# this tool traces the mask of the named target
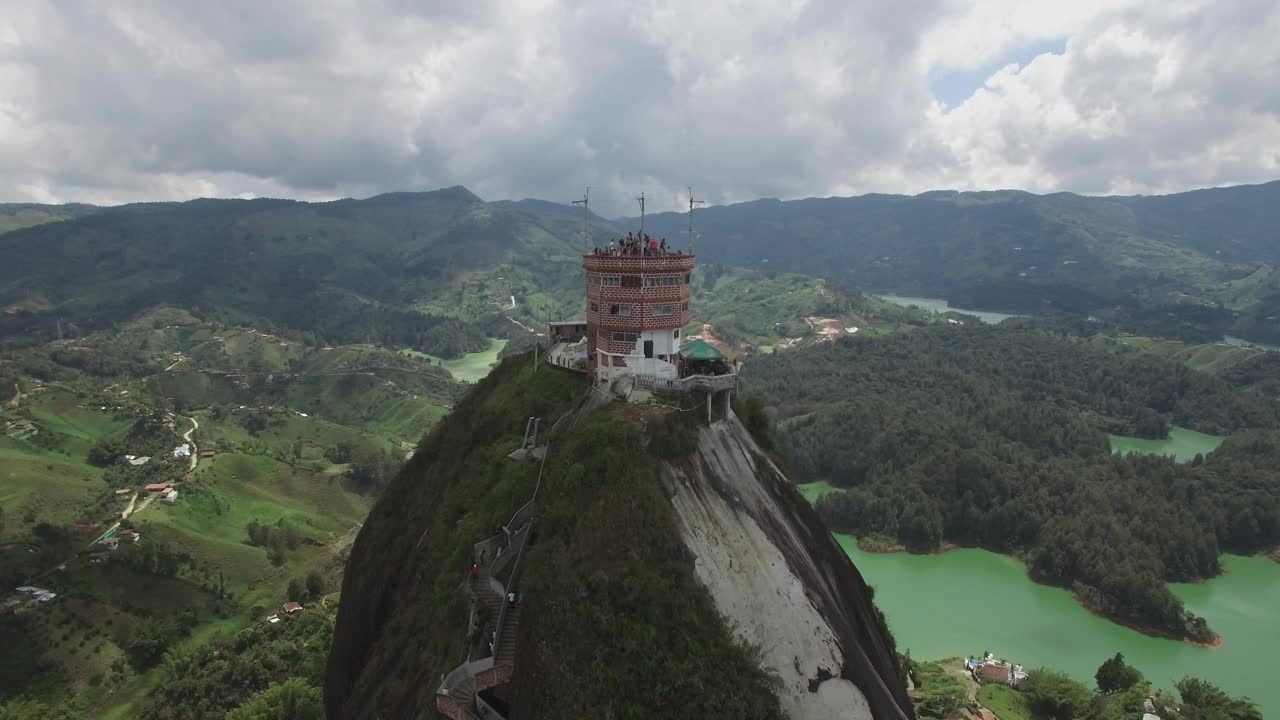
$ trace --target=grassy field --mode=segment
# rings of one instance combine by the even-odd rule
[[[995,714],[999,720],[1030,720],[1030,715],[1024,706],[1019,693],[1008,686],[996,683],[990,683],[982,686],[978,692],[978,702]]]
[[[1173,359],[1184,363],[1194,369],[1214,374],[1220,373],[1254,357],[1262,350],[1231,345],[1224,342],[1199,344],[1189,344],[1182,341],[1135,336],[1118,339],[1122,344]]]
[[[223,454],[201,464],[191,480],[181,485],[179,502],[172,506],[161,505],[148,509],[145,519],[137,524],[146,538],[191,552],[198,568],[192,579],[202,583],[214,583],[221,574],[241,607],[271,607],[284,600],[284,587],[290,578],[304,576],[309,569],[328,560],[329,554],[325,547],[357,525],[368,511],[368,499],[345,490],[336,475],[301,470],[269,458],[236,454]],[[305,539],[281,567],[272,565],[265,549],[248,545],[247,525],[252,521],[271,526],[282,520],[294,526]]]
[[[60,600],[37,612],[21,634],[21,644],[44,649],[42,657],[58,668],[67,692],[115,697],[105,717],[131,717],[157,679],[154,672],[130,679],[116,673],[133,629],[153,618],[193,608],[200,622],[180,647],[196,646],[216,634],[234,631],[285,601],[288,582],[325,569],[333,563],[333,543],[359,526],[371,500],[343,487],[340,467],[323,458],[325,450],[339,444],[399,454],[401,445],[387,438],[283,410],[256,436],[245,431],[234,412],[217,422],[204,415],[195,438],[199,446],[249,447],[292,459],[290,449],[296,442],[302,451],[296,466],[269,456],[227,452],[203,461],[189,479],[181,484],[176,505],[153,502],[126,523],[142,533],[144,544],[187,554],[192,560],[173,579],[141,574],[114,559],[103,565],[89,565],[83,555],[68,558],[65,570],[55,572],[41,565],[56,561],[27,553],[24,542],[38,521],[62,527],[87,515],[99,522],[111,516],[103,508],[114,507],[101,470],[86,463],[87,450],[102,437],[122,437],[133,423],[108,411],[84,408],[74,394],[55,390],[32,398],[19,412],[35,421],[52,449],[0,435],[0,505],[5,511],[4,535],[0,539],[0,569],[59,592]],[[274,565],[265,549],[248,544],[248,522],[273,525],[283,520],[295,528],[301,542]],[[68,551],[79,551],[91,536],[75,540]],[[229,596],[218,599],[220,586]]]
[[[75,395],[54,390],[42,395],[29,396],[22,409],[40,429],[42,436],[19,440],[0,435],[0,508],[4,508],[5,518],[0,542],[9,541],[28,534],[33,526],[40,522],[62,525],[73,521],[84,507],[106,492],[101,469],[88,464],[87,452],[99,437],[118,437],[126,431],[130,423],[116,419],[110,413],[78,407]],[[37,443],[49,443],[46,448]]]
[[[969,705],[970,680],[966,678],[962,672],[956,670],[956,659],[950,659],[937,662],[915,662],[913,676],[917,683],[920,699],[916,706],[917,716],[924,718],[937,718],[941,720],[948,720],[964,716],[963,709]]]
[[[349,490],[343,477],[349,466],[330,461],[334,448],[347,447],[353,460],[399,459],[445,414],[462,391],[460,383],[425,363],[385,348],[357,345],[323,349],[247,330],[209,326],[183,313],[157,311],[106,333],[79,340],[70,351],[110,362],[137,379],[65,372],[58,386],[27,396],[19,408],[0,410],[2,420],[30,419],[41,429],[37,436],[20,440],[0,435],[0,573],[17,584],[35,584],[56,591],[60,597],[12,628],[0,622],[0,639],[11,646],[40,648],[53,669],[29,687],[32,697],[55,703],[67,699],[86,717],[136,718],[163,679],[159,671],[132,672],[126,652],[138,628],[192,609],[197,615],[193,628],[171,648],[183,652],[257,622],[287,599],[289,583],[317,574],[335,589],[343,550],[366,516],[372,498]],[[198,419],[197,448],[218,450],[180,484],[177,503],[150,502],[122,524],[142,533],[141,547],[125,546],[103,564],[89,564],[85,546],[126,508],[129,498],[113,496],[104,475],[123,485],[135,471],[125,467],[99,468],[87,463],[88,451],[102,440],[121,440],[156,407]],[[480,379],[506,341],[493,341],[488,351],[443,364],[464,377]],[[285,522],[296,540],[274,551],[249,544],[249,523],[275,528]],[[145,561],[148,550],[185,557],[175,576],[165,577],[132,569],[126,561]],[[81,521],[92,528],[34,551],[33,527],[42,522],[64,530]],[[32,358],[52,362],[60,346],[24,350]],[[156,444],[146,430],[135,441]],[[190,427],[183,417],[176,431]],[[24,380],[27,391],[40,383]]]
[[[66,524],[73,521],[84,507],[107,490],[101,479],[101,470],[88,465],[85,460],[34,447],[29,441],[0,437],[0,507],[4,508],[5,522],[0,541],[10,541],[28,534],[36,523]]]

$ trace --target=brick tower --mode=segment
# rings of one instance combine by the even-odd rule
[[[688,253],[645,250],[590,253],[583,257],[587,286],[587,325],[588,365],[597,382],[608,382],[620,374],[640,375],[662,380],[676,380],[680,375],[681,330],[689,321],[690,280],[696,257]]]

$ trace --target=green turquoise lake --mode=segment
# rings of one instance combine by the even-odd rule
[[[445,360],[437,357],[410,350],[402,350],[403,353],[425,359],[431,363],[445,368],[459,381],[474,383],[486,377],[498,361],[498,357],[509,341],[505,339],[496,339],[490,338],[488,346],[485,350],[466,354],[458,358]]]
[[[1186,462],[1194,458],[1196,454],[1207,454],[1216,449],[1224,441],[1224,437],[1206,434],[1180,427],[1172,427],[1168,438],[1157,440],[1117,435],[1109,435],[1110,443],[1113,452],[1126,453],[1136,452],[1159,455],[1172,455],[1177,462]]]
[[[889,294],[875,296],[885,301],[905,307],[916,307],[930,312],[939,313],[951,311],[976,316],[984,323],[995,324],[1007,318],[1020,316],[1011,314],[968,309],[951,306],[947,300],[939,298],[900,296]]]
[[[1224,639],[1221,648],[1205,648],[1186,643],[1150,637],[1098,617],[1084,610],[1068,591],[1033,583],[1018,560],[981,550],[963,549],[932,556],[868,553],[857,548],[854,537],[835,536],[875,591],[875,601],[886,616],[900,652],[910,651],[914,658],[935,659],[980,653],[985,650],[1031,667],[1045,666],[1060,669],[1091,685],[1099,663],[1119,651],[1159,686],[1172,689],[1175,681],[1189,674],[1212,681],[1231,694],[1252,697],[1266,717],[1280,717],[1280,686],[1268,677],[1280,642],[1280,565],[1260,557],[1224,556],[1225,575],[1202,584],[1172,586],[1191,611],[1203,616]]]

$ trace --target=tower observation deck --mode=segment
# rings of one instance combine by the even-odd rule
[[[566,367],[583,362],[595,383],[608,385],[624,377],[632,378],[635,387],[666,391],[708,393],[707,412],[711,417],[712,396],[723,397],[727,414],[731,392],[736,386],[736,368],[719,350],[703,340],[683,345],[682,329],[690,323],[691,280],[697,259],[693,253],[693,209],[704,201],[694,199],[691,187],[689,193],[689,251],[668,248],[666,239],[657,240],[644,233],[645,194],[638,196],[640,207],[640,231],[583,254],[587,306],[585,323],[559,323],[549,327],[549,336],[564,338],[566,328],[583,333],[574,344],[585,340],[585,353],[574,351],[578,360],[566,361],[562,353],[555,353],[555,364]],[[583,238],[585,247],[590,248],[588,193],[574,205],[583,205]]]
[[[595,251],[582,256],[587,286],[586,340],[588,368],[597,383],[608,384],[623,376],[631,376],[639,387],[661,390],[716,392],[736,388],[735,368],[717,350],[705,343],[697,343],[697,353],[690,353],[683,344],[682,330],[690,321],[691,280],[697,257],[688,252],[667,250],[644,235],[608,249]]]
[[[605,382],[622,373],[672,380],[679,378],[681,330],[689,322],[690,282],[696,256],[681,253],[626,254],[616,251],[587,254],[583,260],[587,284],[587,335],[589,367],[598,379]]]

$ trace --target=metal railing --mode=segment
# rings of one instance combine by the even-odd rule
[[[532,523],[527,528],[524,539],[517,551],[516,555],[506,587],[508,593],[516,592],[516,585],[521,562],[525,550],[528,545],[528,537],[532,530]],[[501,648],[503,637],[504,624],[510,604],[504,596],[496,623],[494,643],[492,653],[495,663]]]
[[[456,688],[469,679],[474,679],[476,675],[494,666],[494,656],[462,663],[445,676],[437,693],[450,694],[452,689]]]
[[[675,392],[732,390],[736,388],[737,382],[736,372],[722,375],[695,375],[682,378],[660,378],[651,375],[637,374],[633,375],[636,386],[642,388]]]

